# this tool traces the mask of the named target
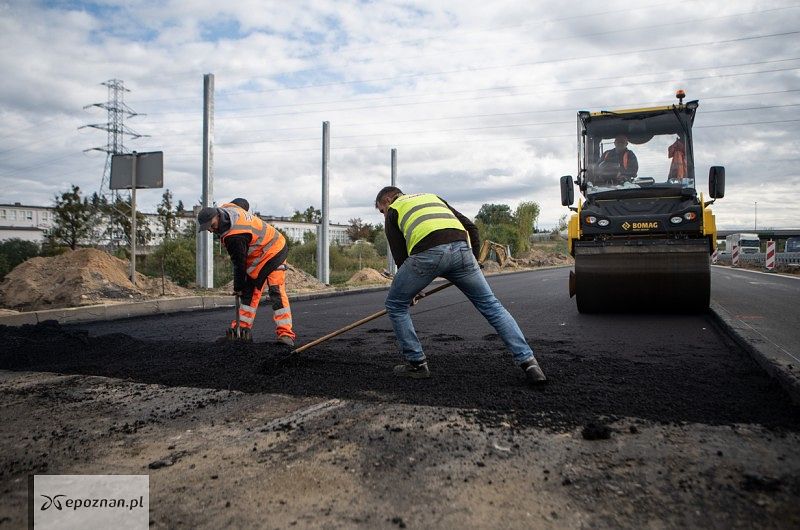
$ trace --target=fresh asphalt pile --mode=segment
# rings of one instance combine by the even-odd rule
[[[372,327],[330,341],[292,357],[287,347],[271,343],[226,343],[139,339],[120,333],[97,336],[50,321],[33,326],[11,327],[0,326],[0,369],[106,376],[144,383],[261,393],[273,393],[458,408],[479,421],[566,430],[588,425],[601,425],[626,417],[661,423],[758,424],[773,430],[800,431],[800,408],[793,406],[780,387],[739,350],[722,351],[697,345],[696,355],[683,357],[675,363],[667,352],[656,352],[645,360],[580,352],[568,336],[555,340],[537,340],[537,354],[551,383],[542,389],[528,388],[496,334],[487,334],[477,341],[450,334],[419,333],[429,352],[431,380],[402,380],[392,374],[392,365],[399,360],[390,327]]]

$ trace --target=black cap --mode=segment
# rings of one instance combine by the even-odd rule
[[[249,211],[249,203],[246,199],[242,198],[236,198],[231,201],[231,203],[236,205],[245,210],[245,211]]]
[[[213,207],[205,207],[200,210],[197,218],[198,228],[198,232],[204,231],[209,229],[212,222],[215,216],[219,213],[217,208]]]

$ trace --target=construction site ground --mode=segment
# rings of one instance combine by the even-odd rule
[[[269,314],[258,314],[254,345],[216,343],[232,313],[228,309],[67,326],[52,323],[0,329],[0,528],[24,527],[27,515],[27,475],[34,473],[76,473],[149,474],[151,528],[643,528],[783,528],[800,526],[800,409],[708,315],[579,315],[565,292],[567,268],[491,277],[490,284],[526,333],[551,383],[542,389],[528,389],[497,335],[454,287],[421,301],[412,312],[434,376],[427,381],[398,380],[390,371],[399,358],[389,321],[377,320],[287,360],[287,349],[274,344]],[[295,302],[293,313],[301,344],[381,309],[385,292],[367,292]]]

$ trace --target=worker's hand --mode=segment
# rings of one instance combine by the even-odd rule
[[[242,291],[235,291],[231,294],[233,294],[233,296],[240,297],[242,296]]]
[[[417,304],[420,300],[426,296],[427,295],[423,292],[419,292],[412,300],[411,305],[413,306]]]

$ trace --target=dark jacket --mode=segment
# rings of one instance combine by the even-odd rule
[[[467,241],[467,234],[469,234],[469,241],[471,245],[473,254],[478,258],[480,247],[479,231],[472,221],[453,208],[442,199],[445,204],[463,225],[466,232],[455,229],[449,229],[436,230],[417,243],[411,250],[411,254],[416,254],[436,246],[457,241]],[[398,211],[389,207],[386,217],[385,232],[392,255],[396,264],[399,268],[409,255],[406,246],[405,238],[399,227]]]
[[[628,177],[636,177],[638,170],[638,161],[635,154],[631,150],[627,149],[621,158],[616,148],[603,152],[602,158],[602,162],[616,163],[620,165],[620,169],[619,173]]]

